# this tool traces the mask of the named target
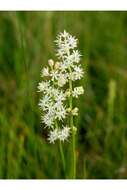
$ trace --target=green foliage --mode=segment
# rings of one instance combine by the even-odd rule
[[[127,178],[127,89],[127,67],[126,63],[127,55],[127,12],[1,12],[0,15],[0,105],[0,178],[25,178],[48,179],[63,178],[61,166],[61,161],[57,144],[53,145],[48,144],[46,140],[47,134],[40,122],[40,113],[38,106],[39,95],[37,92],[37,85],[40,79],[40,71],[43,66],[46,65],[49,58],[54,58],[54,41],[57,34],[65,29],[70,33],[79,39],[79,48],[83,56],[82,62],[85,72],[84,78],[81,82],[85,89],[85,93],[75,104],[79,105],[80,113],[79,119],[75,121],[78,127],[77,152],[77,178],[84,178],[96,179],[105,178]],[[67,169],[69,169],[70,158],[68,154],[68,145],[70,142],[64,144],[67,162],[68,164]]]

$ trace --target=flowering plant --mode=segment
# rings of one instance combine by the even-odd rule
[[[57,140],[59,143],[61,156],[63,164],[64,171],[66,170],[66,166],[65,161],[63,150],[62,143],[72,136],[72,176],[70,177],[75,178],[76,176],[76,162],[75,147],[75,143],[76,127],[74,126],[73,117],[78,115],[78,108],[73,106],[73,98],[77,98],[85,92],[82,86],[78,86],[74,87],[74,82],[81,79],[84,74],[83,70],[80,64],[79,65],[81,54],[77,49],[76,51],[77,43],[77,39],[65,31],[62,33],[60,33],[55,41],[57,47],[57,51],[56,56],[58,57],[58,61],[56,62],[51,59],[48,62],[48,66],[42,69],[41,76],[44,79],[38,84],[38,89],[42,94],[39,104],[40,108],[42,111],[42,115],[41,117],[42,121],[49,130],[48,139],[50,143],[55,143]],[[67,123],[68,119],[70,121]]]

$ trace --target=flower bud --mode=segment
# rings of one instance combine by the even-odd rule
[[[71,108],[70,107],[65,110],[69,113],[71,112]]]
[[[79,110],[76,106],[72,111],[72,115],[77,116],[78,114],[78,110]]]
[[[60,62],[56,62],[55,65],[55,69],[59,69],[60,65]]]
[[[51,68],[54,66],[54,61],[51,59],[50,60],[49,58],[48,63]]]
[[[74,133],[75,135],[77,131],[77,129],[74,125],[72,129]]]

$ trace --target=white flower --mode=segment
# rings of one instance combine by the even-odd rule
[[[77,80],[75,76],[75,72],[73,72],[69,73],[69,76],[68,76],[70,80],[74,81]]]
[[[50,118],[48,119],[52,118],[52,120],[55,120],[55,108],[53,103],[52,105],[48,107],[48,109],[47,116]]]
[[[62,58],[64,54],[64,50],[63,52],[62,49],[58,49],[57,52],[56,56],[58,56],[58,58]]]
[[[50,96],[54,99],[57,95],[58,97],[59,91],[57,88],[51,87],[51,89],[49,89],[50,93],[49,92]]]
[[[70,56],[64,56],[65,60],[64,58],[64,65],[65,63],[67,68],[70,67],[74,67],[74,61],[75,63],[73,55],[68,55]]]
[[[73,61],[77,63],[79,63],[81,55],[78,50],[73,50],[73,54],[72,52],[73,57]]]
[[[56,103],[57,106],[55,114],[57,116],[55,118],[59,120],[65,119],[66,115],[66,110],[63,105],[57,104]]]
[[[62,130],[56,128],[56,129],[50,131],[49,136],[48,138],[49,142],[54,144],[55,141],[59,139],[59,140],[63,142],[68,139],[68,138],[70,134],[70,128],[66,126],[65,127],[64,126]]]
[[[51,79],[52,81],[57,80],[59,75],[58,76],[58,71],[57,70],[53,70],[50,72],[50,76],[53,78]]]
[[[80,80],[82,78],[84,74],[83,69],[79,66],[75,66],[74,69],[73,76],[73,80]]]
[[[73,48],[77,47],[77,39],[74,38],[76,37],[74,37],[68,33],[64,30],[64,32],[59,34],[56,41],[57,45],[60,47],[65,44],[69,46],[69,47],[73,49]]]
[[[44,110],[44,111],[48,109],[51,105],[51,98],[46,94],[40,101],[38,105],[40,106],[40,108]]]
[[[74,39],[76,38],[70,35],[70,34],[65,31],[62,33],[61,33],[57,36],[57,40],[55,41],[57,46],[58,46],[57,55],[59,58],[65,57],[63,56],[67,54],[68,56],[70,53],[69,51],[77,47],[77,39]]]
[[[71,49],[75,49],[73,48],[77,47],[77,38],[76,40],[74,36],[73,38],[70,34],[68,37],[68,43]]]
[[[63,102],[66,98],[65,93],[62,92],[64,91],[58,91],[54,94],[55,96],[55,101],[58,102]]]
[[[49,112],[48,114],[45,114],[45,115],[41,117],[42,121],[42,123],[44,123],[47,127],[52,128],[54,124],[53,118],[54,120],[54,118],[50,116]]]
[[[70,132],[70,128],[66,126],[64,127],[63,128],[60,132],[59,130],[59,133],[58,138],[62,141],[63,141],[64,143],[65,139],[66,141],[69,136]]]
[[[59,34],[57,37],[56,42],[55,40],[57,47],[57,55],[59,59],[59,60],[55,62],[51,59],[48,60],[48,66],[43,68],[41,72],[42,77],[43,77],[43,81],[39,83],[38,87],[38,91],[43,92],[39,104],[38,104],[40,107],[43,115],[41,117],[42,122],[45,124],[45,127],[48,127],[48,130],[51,129],[49,132],[48,139],[50,143],[54,143],[57,139],[63,142],[68,139],[68,138],[70,134],[70,127],[66,126],[66,123],[68,123],[68,118],[66,117],[74,116],[78,115],[78,107],[72,108],[71,109],[70,102],[68,106],[68,101],[69,97],[74,97],[78,98],[78,96],[84,93],[84,90],[82,86],[77,87],[73,88],[74,84],[72,84],[73,89],[72,90],[69,84],[71,84],[70,82],[78,80],[82,78],[84,74],[82,67],[78,64],[80,60],[81,55],[79,51],[76,49],[77,45],[77,39],[64,30],[64,32]],[[71,130],[73,131],[73,126],[71,126]],[[64,125],[66,127],[60,127]],[[58,126],[55,124],[58,123]],[[45,81],[44,79],[45,77],[46,79]]]
[[[50,82],[45,81],[47,82],[41,81],[43,82],[40,82],[38,86],[39,92],[43,92],[44,91],[48,88],[49,88],[50,84]]]
[[[63,44],[64,40],[69,36],[69,32],[68,34],[64,29],[64,32],[57,35],[57,37],[55,41],[55,42],[58,47],[62,46],[60,45]]]
[[[62,87],[66,84],[67,80],[67,78],[65,74],[60,74],[58,78],[58,86]]]
[[[59,37],[67,38],[69,35],[68,31],[67,33],[66,31],[65,29],[63,33],[60,33]]]
[[[49,68],[47,67],[45,68],[43,68],[42,73],[41,77],[42,75],[42,77],[49,76]]]
[[[48,86],[48,87],[44,89],[44,94],[47,94],[48,96],[52,97],[52,93],[53,89],[52,86]]]
[[[50,131],[49,136],[48,138],[49,142],[54,144],[54,143],[59,137],[58,129],[53,129],[55,130]]]
[[[78,86],[80,87],[75,87],[73,91],[72,92],[73,97],[79,98],[77,97],[85,92],[84,91],[84,90],[82,86]]]
[[[78,70],[70,73],[69,75],[69,79],[73,81],[75,81],[81,79],[83,77],[83,73],[84,73],[82,69],[80,70],[78,72]],[[80,69],[80,68],[79,67],[79,69]]]
[[[51,68],[54,66],[54,61],[51,59],[50,60],[49,58],[48,63]]]
[[[67,60],[63,60],[62,64],[60,64],[60,68],[61,72],[66,72],[66,68],[67,69],[69,65]]]

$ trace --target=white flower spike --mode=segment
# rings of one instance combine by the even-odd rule
[[[55,41],[57,48],[57,54],[58,61],[55,62],[54,60],[50,59],[49,58],[47,66],[42,69],[41,75],[43,80],[39,83],[38,87],[38,91],[42,94],[39,104],[38,104],[41,109],[42,113],[42,117],[41,119],[45,126],[46,127],[48,127],[49,133],[48,137],[48,141],[51,143],[56,143],[54,142],[59,141],[63,142],[66,141],[73,132],[73,126],[68,126],[67,123],[67,117],[71,117],[79,115],[78,114],[78,109],[77,107],[73,108],[69,103],[70,102],[70,98],[72,99],[73,97],[78,98],[78,96],[84,93],[84,90],[82,86],[77,87],[73,87],[74,85],[70,88],[70,84],[73,82],[82,78],[84,74],[84,72],[80,64],[79,64],[81,56],[80,52],[76,49],[77,47],[78,40],[74,37],[64,30],[64,32],[58,35],[56,40]]]

